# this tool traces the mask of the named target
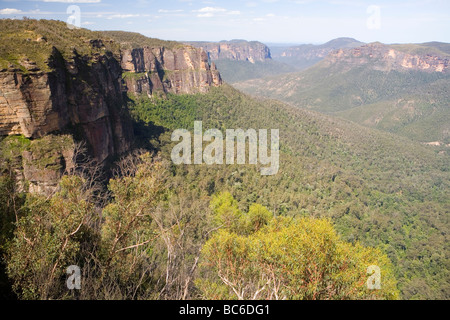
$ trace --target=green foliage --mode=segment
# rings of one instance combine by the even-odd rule
[[[169,171],[166,162],[146,154],[127,156],[118,163],[118,174],[108,183],[109,199],[104,205],[99,194],[100,190],[92,186],[93,181],[76,176],[64,176],[60,183],[61,191],[47,197],[28,194],[26,203],[20,207],[21,212],[15,230],[2,229],[2,243],[7,251],[5,258],[9,278],[19,298],[26,299],[188,299],[193,293],[192,282],[201,248],[210,229],[209,209],[202,204],[209,202],[182,184],[182,180],[167,181]],[[81,290],[67,290],[65,270],[70,265],[80,266],[82,274]],[[10,203],[7,192],[0,183],[0,197]],[[2,288],[7,288],[8,283],[0,278]],[[3,244],[3,237],[9,236],[8,240]]]
[[[148,154],[141,156],[142,162],[133,175],[120,177],[110,180],[108,187],[113,199],[102,211],[103,221],[101,228],[101,248],[99,253],[101,264],[101,274],[99,282],[100,297],[118,299],[139,295],[151,297],[148,285],[153,276],[147,271],[141,274],[141,270],[153,269],[150,259],[152,253],[155,239],[159,236],[153,217],[155,205],[161,198],[164,192],[162,187],[164,182],[163,171],[159,163],[153,164]],[[103,283],[110,283],[109,288],[103,288]],[[140,288],[139,283],[143,284]]]
[[[36,166],[38,168],[42,169],[44,168],[54,170],[61,170],[61,164],[56,160],[61,156],[61,152],[65,150],[72,149],[74,145],[73,137],[69,135],[47,135],[42,138],[33,140],[29,145],[27,149],[33,154],[33,159],[31,164]]]
[[[32,158],[28,159],[30,165],[33,165],[41,169],[48,168],[46,169],[58,170],[62,168],[58,160],[64,150],[73,149],[74,143],[72,136],[68,135],[47,135],[42,138],[31,140],[21,135],[16,136],[10,136],[6,137],[0,141],[0,153],[2,160],[4,166],[17,169],[21,169],[23,165],[23,156],[24,152],[31,152]]]
[[[356,64],[337,63],[330,66],[324,63],[319,63],[303,72],[262,79],[257,79],[235,84],[237,88],[251,94],[282,100],[302,108],[315,110],[339,116],[356,122],[363,125],[399,134],[422,142],[439,141],[446,141],[450,139],[448,125],[450,118],[448,103],[450,98],[448,88],[450,79],[448,74],[438,72],[408,71],[382,71],[377,69],[377,60],[361,65]]]
[[[169,49],[174,49],[179,48],[184,46],[183,44],[175,41],[170,41],[162,40],[154,38],[150,38],[138,33],[133,32],[117,31],[102,31],[100,34],[105,38],[109,38],[121,44],[121,47],[127,49],[131,49],[147,47],[165,47]]]
[[[249,210],[246,216],[246,221],[245,223],[246,227],[245,229],[252,233],[257,231],[269,223],[273,219],[273,214],[265,207],[256,203],[250,204]]]
[[[203,129],[216,128],[223,131],[227,128],[279,128],[281,141],[280,170],[277,175],[262,177],[255,165],[193,166],[180,165],[173,168],[174,178],[182,180],[184,185],[205,196],[223,190],[228,190],[238,202],[237,206],[241,212],[248,212],[250,206],[255,202],[270,209],[275,215],[328,217],[332,219],[336,230],[345,241],[354,242],[359,241],[366,246],[378,247],[389,256],[393,264],[403,298],[435,299],[448,297],[449,292],[446,286],[448,257],[444,254],[431,258],[435,252],[447,252],[445,235],[448,231],[447,216],[449,212],[449,163],[447,154],[437,154],[425,146],[401,137],[362,127],[344,120],[335,119],[311,111],[301,110],[273,101],[252,99],[225,85],[202,95],[168,95],[166,99],[140,100],[141,105],[132,107],[134,115],[150,124],[154,122],[171,130],[178,128],[192,129],[194,120],[203,120]],[[170,131],[159,136],[158,144],[164,158],[169,159],[173,144],[170,140]],[[421,287],[422,282],[428,284]]]
[[[64,298],[68,295],[68,291],[64,287],[65,283],[59,280],[65,273],[67,266],[75,264],[83,242],[88,240],[89,226],[96,218],[92,203],[88,202],[90,195],[82,192],[84,181],[77,176],[63,178],[61,182],[61,191],[55,195],[48,201],[43,197],[29,195],[24,208],[25,212],[18,222],[16,227],[15,236],[8,248],[8,263],[7,268],[9,277],[14,281],[13,288],[20,298],[27,299],[47,299],[55,297]],[[61,291],[67,293],[61,295]]]
[[[153,123],[155,125],[171,129],[182,128],[189,128],[193,127],[193,123],[196,118],[197,112],[199,108],[199,104],[188,95],[179,95],[169,94],[170,98],[160,97],[155,96],[151,99],[147,97],[143,96],[137,98],[133,98],[130,102],[129,107],[131,113],[137,121],[142,121],[147,124]]]
[[[397,44],[389,45],[394,49],[405,52],[410,54],[427,55],[427,54],[440,56],[446,58],[450,57],[450,46],[448,43],[436,42],[427,42],[429,43],[415,44]]]
[[[280,62],[273,60],[257,61],[254,63],[247,61],[238,61],[226,59],[214,60],[214,62],[221,75],[222,79],[228,83],[232,83],[249,80],[250,79],[260,78],[277,75],[285,73],[293,72],[292,67]]]
[[[81,28],[68,29],[66,22],[51,20],[38,20],[28,19],[24,20],[10,19],[0,19],[0,68],[7,68],[10,64],[26,73],[27,69],[22,62],[27,59],[35,63],[38,68],[43,71],[50,71],[49,63],[55,47],[60,52],[67,61],[71,61],[76,53],[81,56],[87,56],[92,57],[95,53],[99,53],[103,54],[109,52],[118,57],[120,56],[119,48],[119,44],[109,41],[103,41],[103,47],[98,47],[91,44],[91,40],[97,40],[102,38],[102,33]]]
[[[247,225],[248,236],[227,226],[217,232],[205,245],[202,250],[203,267],[207,270],[213,269],[214,277],[196,280],[204,298],[275,299],[397,299],[399,295],[389,258],[376,249],[363,247],[359,243],[352,245],[341,240],[327,219],[272,217],[267,209],[259,205],[252,205],[248,213],[241,216],[241,225]],[[368,278],[367,269],[371,264],[381,267],[382,281],[381,290],[368,290],[366,283]],[[218,211],[222,211],[223,206],[230,203],[229,194],[225,193],[212,199],[212,206],[216,207],[219,198],[224,198]]]
[[[65,177],[61,183],[61,191],[46,198],[29,194],[25,205],[15,185],[14,167],[22,165],[24,151],[33,151],[39,168],[59,169],[55,164],[57,153],[51,152],[72,143],[63,137],[29,140],[23,137],[9,137],[1,140],[2,177],[0,181],[0,194],[2,215],[2,247],[7,249],[7,271],[20,298],[70,298],[65,285],[65,267],[74,263],[83,267],[85,284],[79,298],[117,299],[182,298],[196,297],[199,289],[204,297],[236,298],[237,294],[219,275],[251,291],[236,290],[241,296],[250,292],[259,297],[317,298],[357,298],[396,298],[394,271],[403,299],[446,299],[450,296],[448,258],[449,175],[450,171],[448,154],[438,154],[427,147],[404,138],[359,126],[351,122],[288,106],[279,102],[253,99],[225,85],[204,94],[130,98],[130,108],[138,126],[138,138],[159,148],[163,158],[169,159],[172,145],[169,130],[180,128],[192,129],[194,120],[203,120],[203,128],[279,128],[281,136],[280,172],[273,176],[261,176],[256,165],[226,165],[222,166],[153,164],[148,155],[110,181],[107,204],[96,202],[85,178]],[[445,95],[435,95],[446,88],[447,76],[390,73],[354,71],[344,81],[338,70],[325,76],[315,68],[308,79],[320,79],[325,85],[320,88],[304,87],[302,99],[312,106],[324,104],[308,95],[316,89],[345,112],[364,103],[389,114],[383,99],[395,102],[399,94],[408,101],[411,96],[418,101],[412,115],[396,110],[378,124],[384,129],[409,134],[446,123]],[[97,48],[90,43],[104,35],[83,30],[69,30],[63,22],[27,20],[1,20],[1,34],[5,47],[0,48],[1,68],[11,63],[19,67],[24,52],[44,70],[52,47],[57,47],[68,60],[74,56],[74,47],[80,55],[88,55],[106,50],[118,55],[119,44],[105,41],[106,48]],[[381,266],[386,291],[367,292],[364,288],[367,266],[372,263]],[[193,285],[201,246],[212,236],[204,250],[207,268]],[[366,78],[373,78],[381,90],[371,92],[366,84]],[[356,98],[343,96],[341,91],[352,85]],[[436,112],[430,110],[428,97],[435,99]],[[217,256],[229,260],[229,265],[218,265]],[[431,95],[420,102],[417,97],[429,91]],[[143,45],[137,37],[129,45]],[[210,195],[229,189],[229,194]],[[280,90],[279,83],[272,82],[273,87]],[[8,49],[17,45],[17,52]]]
[[[98,190],[92,187],[92,181],[88,181],[78,176],[64,176],[60,183],[60,191],[48,197],[28,194],[26,202],[21,209],[23,212],[17,221],[13,236],[6,244],[7,273],[13,284],[14,292],[22,299],[65,299],[74,298],[66,286],[66,268],[71,265],[79,266],[82,271],[82,289],[77,293],[77,297],[83,299],[106,299],[147,298],[151,297],[155,288],[150,270],[154,271],[155,266],[152,262],[155,239],[160,236],[153,211],[161,198],[164,170],[159,163],[154,164],[148,155],[143,155],[139,166],[135,172],[132,166],[127,168],[133,172],[133,176],[125,176],[111,180],[109,184],[112,200],[100,213],[95,201]],[[2,229],[2,236],[8,234]]]
[[[16,167],[16,168],[21,166],[20,162],[23,151],[28,150],[31,144],[31,141],[22,135],[18,135],[16,136],[7,136],[0,140],[0,145],[1,165],[2,169],[6,169],[8,167]]]
[[[240,221],[242,214],[237,205],[236,201],[229,192],[225,192],[212,197],[210,206],[214,214],[215,221],[218,226],[228,228],[226,229],[235,230],[240,228]]]
[[[6,264],[3,258],[6,252],[11,240],[14,236],[15,224],[20,214],[20,210],[23,204],[23,196],[18,192],[14,174],[7,171],[3,173],[4,167],[0,167],[2,172],[0,175],[0,258],[0,299],[14,299],[16,298],[12,290],[12,284],[6,273]]]

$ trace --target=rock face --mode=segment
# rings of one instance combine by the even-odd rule
[[[109,157],[123,153],[130,149],[133,137],[131,120],[127,110],[123,95],[127,90],[136,94],[144,93],[150,95],[159,90],[165,93],[203,93],[208,91],[210,87],[220,85],[222,80],[214,64],[210,65],[203,50],[187,46],[182,46],[170,50],[163,47],[152,48],[148,47],[121,51],[121,59],[116,58],[111,54],[95,54],[91,56],[80,56],[75,53],[72,60],[66,61],[55,47],[48,63],[52,71],[48,72],[41,71],[34,63],[26,60],[21,63],[27,71],[12,67],[0,71],[0,135],[13,135],[22,134],[28,138],[40,138],[50,133],[75,131],[88,142],[91,153],[97,161],[103,162]],[[89,43],[97,48],[102,46],[102,41],[98,40]]]
[[[329,66],[338,63],[341,65],[348,64],[349,68],[356,65],[368,64],[373,62],[373,68],[380,71],[403,70],[415,70],[427,72],[436,72],[449,73],[449,59],[435,55],[429,54],[420,55],[418,54],[412,54],[397,50],[391,46],[378,43],[372,43],[360,47],[349,49],[340,49],[332,52],[324,59],[324,66]]]
[[[59,186],[59,181],[65,172],[70,172],[75,166],[76,157],[73,138],[69,135],[48,135],[41,139],[32,141],[30,148],[22,153],[22,164],[23,170],[20,174],[21,176],[18,180],[27,182],[29,192],[48,195],[58,190]]]
[[[87,141],[91,152],[97,161],[102,162],[109,157],[129,150],[133,137],[131,120],[128,115],[122,95],[121,76],[121,69],[117,60],[111,55],[95,55],[91,57],[80,57],[75,53],[73,60],[69,62],[63,59],[58,50],[54,49],[49,61],[52,72],[43,72],[35,67],[29,68],[25,71],[11,68],[0,73],[0,135],[22,134],[29,138],[39,138],[53,132],[63,132],[74,129]]]
[[[254,63],[257,61],[263,62],[266,60],[271,59],[270,49],[262,43],[255,41],[250,42],[243,40],[232,40],[230,41],[222,41],[217,43],[213,42],[187,42],[192,46],[203,49],[207,52],[209,60],[217,60],[226,59],[240,61],[247,61]]]
[[[44,57],[37,63],[28,59],[26,50],[19,52],[22,57],[20,61],[10,61],[5,50],[0,58],[0,136],[24,135],[31,145],[17,156],[20,168],[16,168],[19,184],[32,192],[48,194],[57,190],[60,178],[66,171],[75,166],[76,158],[74,141],[84,140],[90,156],[99,163],[106,166],[112,158],[131,150],[134,138],[131,117],[127,109],[126,95],[128,91],[135,94],[146,94],[150,96],[156,92],[182,94],[207,92],[211,87],[222,85],[222,80],[214,64],[209,64],[206,52],[195,47],[178,44],[168,48],[164,46],[145,46],[134,49],[124,49],[120,41],[95,39],[99,34],[82,31],[80,36],[66,33],[74,38],[65,42],[50,32],[47,50],[40,48],[35,57]],[[63,32],[68,32],[56,22],[45,22]],[[74,40],[79,41],[75,50],[70,45]]]
[[[150,96],[157,91],[161,91],[165,93],[184,94],[208,92],[211,87],[222,85],[221,77],[214,64],[209,64],[205,51],[188,46],[184,46],[179,48],[169,49],[162,47],[153,48],[149,47],[125,50],[122,51],[122,56],[121,65],[124,72],[124,78],[128,91],[132,92],[136,94],[145,93]]]

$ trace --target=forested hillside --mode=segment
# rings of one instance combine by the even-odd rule
[[[316,110],[348,119],[363,125],[402,135],[421,142],[438,142],[443,145],[449,144],[450,117],[449,74],[446,70],[448,63],[448,55],[434,46],[416,45],[398,45],[386,46],[379,43],[364,47],[333,52],[323,61],[302,72],[262,79],[256,79],[234,84],[236,88],[252,94],[281,100],[302,108]],[[426,68],[427,62],[420,61],[427,58],[443,64],[437,68],[431,64]]]
[[[132,109],[134,116],[141,121],[171,129],[162,135],[159,141],[163,153],[168,157],[171,148],[168,142],[170,130],[177,128],[192,128],[194,120],[203,120],[203,128],[279,128],[281,141],[280,170],[276,176],[261,177],[258,170],[251,166],[176,166],[176,176],[181,175],[187,184],[211,194],[225,190],[231,191],[244,211],[254,202],[264,205],[277,215],[296,216],[330,217],[335,224],[337,230],[346,241],[361,241],[364,245],[376,246],[388,254],[394,265],[403,299],[448,297],[448,273],[446,269],[448,262],[446,236],[448,228],[449,199],[447,195],[449,188],[449,160],[447,155],[435,153],[432,149],[406,139],[362,127],[350,122],[335,119],[314,112],[296,109],[274,101],[252,99],[225,85],[206,95],[180,96],[170,96],[168,100],[159,100],[152,102],[146,99],[136,102]],[[138,136],[144,137],[148,134],[143,123]]]

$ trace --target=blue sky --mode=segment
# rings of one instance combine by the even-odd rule
[[[130,1],[108,0],[5,0],[0,2],[0,18],[20,18],[24,16],[41,19],[55,19],[67,21],[70,15],[66,11],[71,4],[80,7],[80,26],[94,30],[122,30],[139,32],[148,36],[169,40],[203,40],[214,41],[235,39],[258,40],[263,42],[292,43],[322,43],[338,37],[352,37],[365,42],[403,43],[435,41],[450,42],[450,0],[420,0],[414,1],[394,0],[390,1],[380,0],[361,1],[351,0],[247,0],[243,1],[231,0],[227,1],[211,0],[138,0]]]

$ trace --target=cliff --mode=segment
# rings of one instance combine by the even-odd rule
[[[340,49],[332,52],[323,60],[323,66],[328,67],[337,64],[341,66],[347,65],[349,69],[359,65],[371,65],[374,70],[385,71],[398,70],[396,71],[412,70],[428,72],[433,72],[448,73],[449,69],[449,57],[436,55],[431,52],[418,53],[410,52],[406,52],[403,50],[398,50],[396,46],[391,46],[378,43],[372,43],[360,47],[348,49]]]
[[[267,60],[271,59],[270,49],[262,43],[256,41],[234,40],[229,41],[213,42],[188,42],[186,43],[195,47],[204,49],[207,52],[209,60],[213,61],[218,60],[225,59],[239,61],[247,61],[254,63],[257,61],[263,62]]]
[[[58,49],[54,48],[52,54],[48,59],[49,72],[41,70],[36,64],[27,60],[22,65],[25,71],[12,65],[0,71],[0,135],[11,135],[22,134],[28,138],[40,138],[50,133],[66,131],[76,128],[82,138],[86,140],[95,159],[100,162],[105,161],[108,157],[125,152],[130,149],[132,138],[132,132],[131,119],[127,114],[125,102],[122,97],[121,70],[119,63],[109,54],[97,54],[90,57],[81,57],[75,52],[72,60],[68,61],[64,59]]]
[[[144,93],[151,95],[156,91],[175,94],[205,92],[212,86],[220,85],[222,81],[214,65],[208,63],[207,55],[203,50],[176,43],[163,41],[129,33],[120,33],[120,37],[139,40],[138,44],[129,45],[116,37],[119,33],[95,32],[84,29],[69,29],[64,22],[40,20],[12,20],[2,19],[0,23],[0,137],[23,135],[31,146],[21,150],[20,176],[29,184],[29,191],[48,193],[55,189],[62,174],[69,168],[74,166],[74,141],[85,140],[90,156],[99,163],[106,165],[111,159],[130,150],[134,141],[132,121],[127,108],[126,93],[130,92],[136,94]],[[4,139],[3,144],[9,145],[9,139]],[[59,140],[67,142],[62,146]]]
[[[150,96],[156,91],[167,93],[181,94],[202,93],[208,92],[209,88],[213,86],[218,86],[222,84],[221,77],[213,62],[209,65],[207,55],[204,50],[188,46],[184,46],[178,48],[170,49],[163,47],[147,47],[122,50],[121,66],[124,72],[124,80],[128,91],[137,94],[145,93]]]

